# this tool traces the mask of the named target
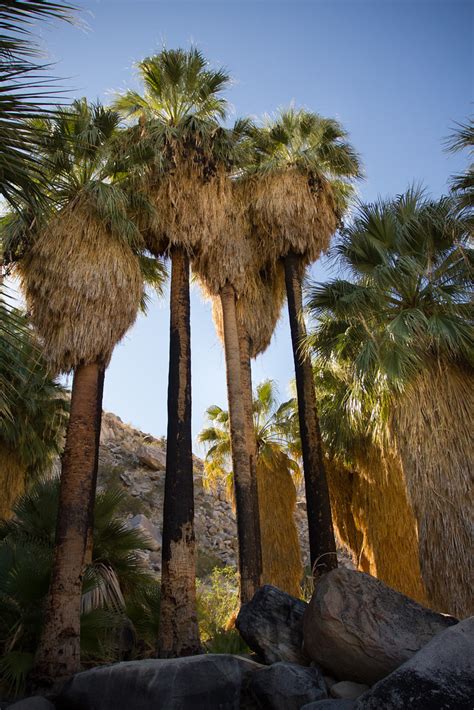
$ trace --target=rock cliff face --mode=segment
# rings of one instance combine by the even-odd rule
[[[104,411],[102,425],[99,465],[99,488],[114,485],[122,486],[129,493],[128,524],[133,527],[141,527],[151,539],[147,557],[152,570],[161,571],[161,538],[165,472],[166,442],[164,438],[157,439],[126,424],[116,415]],[[237,545],[237,533],[235,516],[230,505],[226,500],[223,489],[217,492],[206,490],[203,485],[203,461],[194,455],[195,513],[195,527],[198,552],[198,576],[204,576],[216,566],[236,565]],[[295,514],[304,564],[308,564],[308,547],[305,503],[300,499]]]

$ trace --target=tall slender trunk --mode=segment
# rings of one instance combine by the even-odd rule
[[[70,676],[80,670],[80,614],[83,572],[88,530],[90,523],[90,502],[93,498],[96,486],[102,403],[103,368],[97,363],[76,367],[73,380],[70,414],[62,465],[56,538],[51,578],[42,633],[31,678],[32,687],[56,689]]]
[[[263,560],[262,541],[260,525],[260,508],[258,494],[257,459],[257,445],[254,422],[253,411],[253,394],[251,364],[250,349],[250,345],[248,335],[244,326],[238,318],[237,324],[239,343],[241,384],[246,426],[246,440],[249,458],[251,479],[251,497],[253,508],[253,515],[255,522],[255,537],[260,553],[257,559],[257,564],[259,564],[259,577],[261,582],[263,573]]]
[[[86,545],[86,549],[84,559],[84,568],[91,564],[93,559],[94,527],[94,511],[97,485],[98,463],[102,417],[102,408],[105,373],[105,368],[102,366],[100,373],[97,393],[98,425],[96,435],[97,465],[95,471],[95,478],[91,490],[91,495],[89,500],[88,519],[88,527]]]
[[[201,651],[196,609],[194,503],[191,421],[191,353],[190,328],[189,260],[184,251],[176,249],[171,253],[172,263],[170,303],[170,348],[168,394],[168,417],[166,471],[163,524],[161,601],[158,643],[158,657],[176,657],[195,654]]]
[[[242,604],[251,599],[261,583],[261,550],[258,529],[259,525],[255,483],[257,478],[252,479],[249,451],[247,444],[247,428],[242,383],[241,364],[234,288],[228,284],[221,290],[228,395],[230,422],[232,457],[237,518],[239,550],[240,592]]]
[[[285,277],[296,380],[299,418],[306,496],[309,536],[310,556],[313,572],[323,573],[337,567],[337,558],[328,487],[324,465],[312,367],[310,358],[301,351],[300,345],[306,333],[303,317],[301,268],[298,255],[290,254],[284,258]]]

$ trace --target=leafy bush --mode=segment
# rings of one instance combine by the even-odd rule
[[[201,640],[206,650],[211,653],[247,653],[248,649],[235,628],[235,621],[239,608],[239,584],[237,570],[231,566],[223,568],[214,568],[208,580],[198,581],[197,600],[199,625]]]

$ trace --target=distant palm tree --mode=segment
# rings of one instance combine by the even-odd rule
[[[324,420],[335,446],[350,453],[351,433],[397,455],[405,478],[408,494],[418,524],[421,574],[432,606],[459,615],[472,613],[471,581],[473,572],[470,557],[465,555],[470,545],[472,442],[469,428],[474,356],[472,297],[472,271],[473,255],[465,222],[456,218],[451,199],[430,200],[420,190],[412,189],[393,200],[361,206],[352,224],[344,230],[333,252],[352,279],[338,279],[310,288],[308,310],[319,322],[308,340],[315,350],[321,367],[338,365],[346,382],[345,392],[335,405],[332,418]]]
[[[2,333],[2,357],[0,361],[0,378],[9,384],[10,407],[3,417],[0,432],[0,474],[2,495],[0,503],[0,518],[10,517],[15,499],[24,493],[29,482],[43,473],[59,453],[66,424],[68,405],[65,390],[48,375],[38,345],[25,316],[20,312],[10,308],[9,317],[12,321],[11,329]]]
[[[159,655],[166,657],[194,654],[201,650],[196,611],[194,508],[191,424],[191,367],[189,278],[190,260],[199,250],[203,241],[218,238],[221,224],[218,219],[221,177],[215,170],[212,158],[212,140],[227,106],[222,94],[230,79],[224,70],[210,70],[202,53],[194,49],[165,50],[140,62],[138,68],[144,87],[143,95],[131,90],[116,99],[115,106],[125,116],[139,118],[138,126],[131,129],[131,152],[141,146],[145,169],[141,175],[142,182],[156,208],[156,216],[147,226],[147,247],[157,256],[167,254],[171,259],[170,320],[170,361],[169,365],[167,454],[163,525],[162,567],[162,598],[158,648]]]
[[[107,166],[108,145],[118,128],[119,115],[99,105],[89,105],[84,98],[49,119],[36,122],[41,151],[39,155],[50,177],[50,206],[34,215],[33,226],[24,230],[23,251],[17,265],[32,321],[40,336],[44,355],[51,373],[74,371],[70,413],[62,464],[60,503],[54,563],[42,637],[38,650],[35,671],[35,682],[40,686],[58,682],[80,669],[79,635],[80,593],[88,530],[91,525],[96,481],[104,373],[115,345],[134,322],[143,294],[143,280],[137,253],[142,248],[141,235],[129,216],[129,197],[119,183],[112,182]]]
[[[338,122],[303,110],[287,109],[254,133],[254,155],[246,176],[248,200],[256,247],[270,263],[282,261],[284,268],[295,369],[306,492],[311,565],[321,571],[338,566],[327,484],[324,468],[311,363],[300,347],[306,333],[302,312],[302,281],[306,267],[326,249],[346,207],[352,190],[351,180],[360,176],[359,158],[347,140],[347,133]]]
[[[293,440],[294,428],[288,415],[289,411],[288,404],[277,405],[275,384],[269,379],[256,386],[253,402],[253,433],[256,443],[256,459],[263,570],[262,583],[272,584],[296,596],[300,594],[300,586],[303,573],[298,535],[294,517],[296,502],[296,492],[293,478],[301,476],[298,460],[291,454],[299,444]],[[204,470],[206,486],[215,487],[224,482],[229,499],[235,504],[233,473],[231,466],[231,441],[229,421],[229,413],[214,404],[206,410],[211,425],[200,432],[199,441],[208,447]]]

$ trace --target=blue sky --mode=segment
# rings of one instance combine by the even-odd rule
[[[456,121],[463,121],[472,109],[473,89],[473,3],[454,0],[300,1],[256,0],[172,1],[152,0],[77,0],[89,29],[56,25],[41,32],[51,60],[57,62],[56,74],[68,78],[62,83],[72,88],[71,97],[82,96],[107,102],[114,91],[138,87],[133,64],[165,45],[171,47],[197,45],[214,65],[224,65],[235,79],[228,96],[235,115],[260,116],[292,103],[339,119],[349,132],[352,142],[361,155],[367,177],[358,189],[363,200],[399,193],[414,181],[423,183],[434,196],[446,192],[448,176],[464,167],[467,158],[444,153],[443,142]],[[168,358],[168,306],[166,298],[151,305],[147,318],[141,318],[116,349],[106,379],[104,406],[145,431],[158,435],[166,434],[166,401]],[[226,404],[225,371],[223,351],[214,333],[209,310],[195,286],[192,291],[193,427],[194,437],[202,426],[204,410],[210,403]],[[288,322],[283,316],[269,350],[253,364],[254,382],[270,377],[277,381],[284,397],[293,371]],[[324,261],[312,268],[313,279],[324,280],[328,273]]]

